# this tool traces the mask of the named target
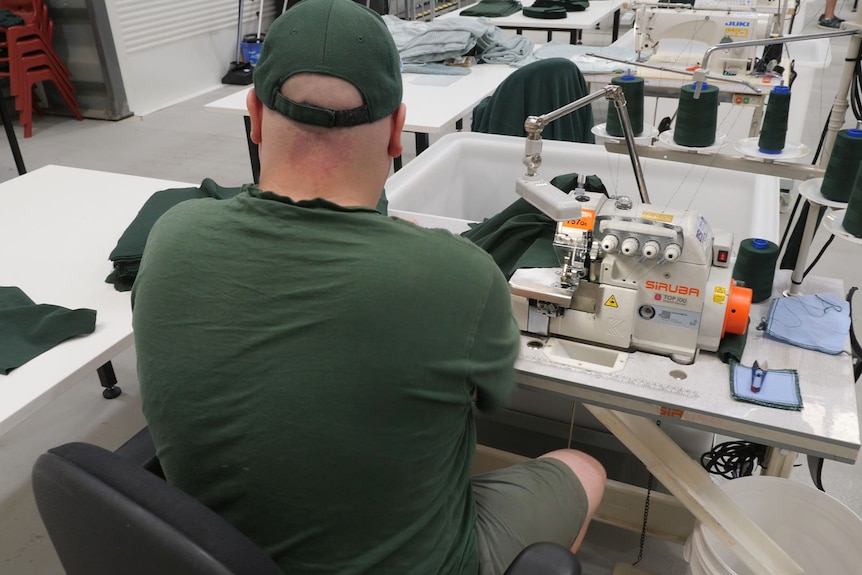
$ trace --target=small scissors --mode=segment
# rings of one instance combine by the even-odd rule
[[[751,390],[754,393],[759,393],[765,380],[768,369],[767,361],[765,360],[761,363],[755,360],[752,367]]]

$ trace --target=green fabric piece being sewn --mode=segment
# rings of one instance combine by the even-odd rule
[[[556,267],[560,265],[553,247],[553,240],[556,228],[556,222],[525,200],[519,198],[501,212],[474,225],[460,235],[472,241],[491,255],[507,279],[519,268],[531,268]],[[576,188],[578,173],[571,173],[555,177],[550,183],[564,192],[571,191]],[[607,193],[604,185],[596,175],[586,176],[584,190],[592,192]]]
[[[727,333],[721,340],[718,349],[716,353],[723,363],[728,363],[732,361],[740,362],[742,357],[747,340],[748,330],[748,325],[743,334],[733,334]]]

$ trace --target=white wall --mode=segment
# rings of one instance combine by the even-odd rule
[[[218,87],[231,62],[236,61],[238,6],[238,0],[146,0],[105,0],[130,110],[137,115],[143,115],[206,92]],[[276,15],[281,3],[274,0],[244,0],[243,34],[248,34],[257,32],[259,8],[263,2],[264,17],[262,29],[264,33]]]

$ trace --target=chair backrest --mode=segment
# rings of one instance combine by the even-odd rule
[[[38,458],[32,471],[32,482],[38,509],[67,575],[93,575],[122,573],[126,575],[275,575],[283,573],[271,558],[225,520],[196,500],[126,458],[94,445],[83,443],[69,443],[50,450]]]
[[[565,58],[550,58],[536,61],[516,70],[501,83],[492,95],[486,98],[474,109],[471,129],[475,132],[515,136],[526,136],[524,121],[528,116],[541,116],[589,94],[585,79],[575,63]],[[591,105],[587,105],[548,124],[542,132],[543,139],[548,139],[588,143],[595,143],[595,138],[592,132],[593,116]]]

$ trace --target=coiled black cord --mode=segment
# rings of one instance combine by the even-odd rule
[[[719,444],[711,450],[701,455],[701,465],[710,473],[729,479],[734,479],[745,476],[750,476],[758,465],[762,466],[766,456],[767,447],[756,443],[739,441],[732,441]]]

